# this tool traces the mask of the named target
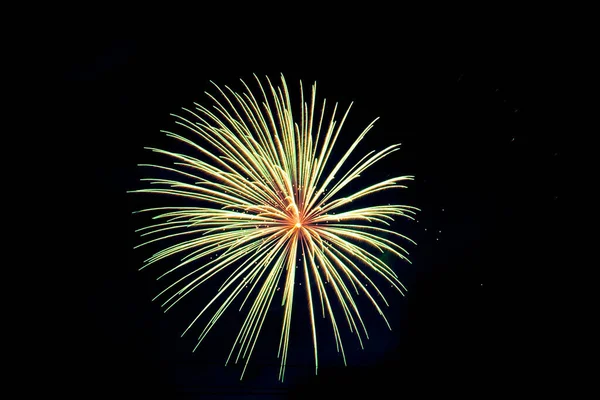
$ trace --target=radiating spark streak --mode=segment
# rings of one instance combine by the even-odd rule
[[[314,309],[312,297],[312,293],[309,282],[310,282],[308,267],[309,262],[306,257],[306,253],[309,251],[306,243],[306,239],[302,237],[301,241],[302,249],[302,254],[304,277],[306,284],[306,290],[309,312],[314,353],[315,365],[315,375],[318,371],[318,356],[316,331],[315,326]],[[315,268],[314,267],[314,258],[310,258],[311,263],[311,267]]]
[[[195,351],[229,307],[241,299],[238,310],[248,310],[225,363],[244,361],[243,377],[275,298],[280,296],[282,315],[278,355],[281,361],[279,380],[284,379],[289,347],[297,285],[303,284],[308,308],[316,374],[318,370],[318,338],[315,314],[320,303],[320,315],[330,321],[337,349],[346,365],[346,357],[333,301],[338,305],[351,333],[355,334],[361,347],[369,336],[355,297],[363,293],[391,330],[379,302],[389,304],[372,277],[379,276],[403,295],[406,290],[391,267],[382,261],[381,253],[389,253],[408,262],[408,252],[394,240],[415,241],[389,228],[397,216],[413,220],[418,208],[405,205],[362,205],[363,201],[383,191],[402,188],[413,176],[392,177],[353,192],[347,188],[374,165],[400,148],[398,144],[371,151],[354,161],[353,156],[373,127],[376,119],[365,128],[338,159],[331,156],[353,103],[342,114],[335,103],[330,115],[326,109],[326,100],[317,105],[315,84],[307,98],[301,81],[299,113],[294,114],[286,81],[281,75],[281,86],[275,87],[267,77],[265,85],[254,75],[259,90],[254,94],[246,82],[240,81],[247,92],[237,93],[226,85],[223,89],[211,81],[218,93],[207,94],[213,103],[212,109],[194,102],[194,109],[183,108],[184,116],[173,114],[176,126],[189,132],[189,136],[163,130],[165,135],[192,150],[187,154],[147,147],[152,153],[172,159],[172,165],[144,164],[138,165],[171,176],[141,179],[149,186],[131,192],[152,194],[196,205],[146,208],[135,213],[153,213],[152,223],[136,230],[145,241],[135,247],[170,243],[144,261],[142,268],[178,256],[180,261],[161,274],[158,280],[177,275],[153,300],[161,298],[165,312],[219,274],[224,277],[214,296],[203,307],[183,332],[182,337],[212,308],[217,307],[199,335]],[[356,200],[361,200],[361,207],[351,207]]]

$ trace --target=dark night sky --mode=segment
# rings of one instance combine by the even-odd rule
[[[360,36],[321,41],[290,41],[287,47],[274,43],[231,43],[225,38],[202,41],[200,31],[197,38],[157,41],[132,36],[69,41],[54,52],[66,125],[51,141],[62,150],[54,159],[58,173],[70,187],[68,199],[57,201],[67,215],[69,248],[58,276],[62,287],[55,300],[61,311],[48,319],[48,324],[61,327],[46,361],[67,360],[67,368],[54,383],[75,394],[113,393],[170,398],[283,398],[333,392],[341,395],[374,392],[449,394],[509,393],[523,385],[535,391],[539,381],[531,372],[550,370],[549,329],[556,335],[564,328],[550,323],[564,317],[566,312],[544,284],[561,268],[563,257],[550,251],[559,247],[559,215],[563,196],[563,144],[546,106],[558,100],[528,64],[512,58],[482,60],[451,45],[434,48],[406,43],[386,32],[383,40],[357,40]],[[363,150],[402,142],[402,150],[371,171],[374,176],[391,173],[416,175],[416,181],[398,195],[401,200],[423,209],[415,222],[397,224],[418,246],[407,245],[413,264],[394,263],[408,291],[407,298],[385,291],[393,304],[387,311],[394,330],[390,333],[372,309],[363,308],[372,337],[363,352],[355,349],[353,338],[347,335],[348,368],[332,353],[324,357],[318,377],[313,377],[312,360],[304,355],[311,345],[308,334],[298,325],[285,384],[278,383],[276,354],[279,331],[264,334],[246,379],[240,383],[238,366],[223,367],[236,327],[220,326],[193,355],[194,335],[178,338],[197,308],[188,304],[165,315],[151,299],[163,286],[155,281],[158,270],[137,271],[147,251],[131,249],[139,241],[133,231],[143,222],[130,212],[150,202],[125,192],[137,188],[142,172],[135,165],[148,160],[143,146],[168,145],[158,130],[172,127],[169,114],[195,101],[207,104],[210,80],[239,89],[239,77],[249,81],[253,73],[277,79],[282,71],[292,92],[301,78],[306,86],[316,80],[320,96],[344,105],[355,102],[344,132],[353,137],[374,118],[380,117]],[[330,332],[325,325],[322,338],[328,344]],[[335,33],[322,31],[321,38],[332,38]]]

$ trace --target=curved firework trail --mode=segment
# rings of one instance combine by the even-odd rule
[[[330,319],[338,351],[346,361],[337,320],[332,308],[332,300],[337,300],[351,332],[355,332],[362,348],[362,331],[369,338],[353,296],[363,293],[390,327],[375,296],[388,303],[368,274],[380,275],[402,294],[405,289],[392,269],[375,254],[389,252],[408,262],[404,249],[386,236],[412,240],[387,228],[395,216],[412,218],[418,208],[402,205],[379,205],[357,208],[347,207],[356,200],[390,188],[406,188],[399,183],[414,179],[410,176],[394,177],[343,196],[338,196],[347,185],[380,159],[400,149],[397,143],[378,152],[371,151],[349,168],[345,163],[376,121],[368,125],[340,159],[331,159],[330,155],[352,104],[337,123],[337,103],[329,120],[325,121],[325,100],[320,111],[315,112],[316,84],[312,88],[310,101],[306,103],[300,81],[301,106],[298,121],[294,118],[285,78],[281,75],[281,87],[275,88],[268,79],[266,89],[255,75],[260,93],[257,97],[242,80],[247,93],[239,94],[226,87],[224,91],[215,85],[222,98],[210,97],[214,102],[212,109],[196,104],[195,110],[183,109],[187,117],[174,115],[177,124],[190,132],[195,140],[167,131],[162,132],[188,146],[197,156],[176,153],[154,148],[149,149],[174,159],[173,166],[140,164],[172,173],[179,178],[173,180],[158,178],[143,179],[153,187],[132,191],[190,198],[199,204],[193,207],[162,207],[143,210],[158,213],[153,219],[158,222],[137,230],[144,236],[156,236],[139,246],[173,237],[179,241],[163,249],[145,261],[144,268],[170,256],[181,255],[180,262],[159,278],[199,261],[204,262],[164,289],[157,297],[164,298],[165,312],[203,283],[220,272],[228,275],[215,295],[193,320],[183,334],[213,305],[218,308],[199,336],[198,345],[221,316],[246,287],[250,287],[242,303],[252,303],[227,360],[245,358],[244,374],[269,308],[281,284],[283,317],[278,355],[281,359],[279,379],[283,380],[289,343],[293,301],[296,290],[296,274],[302,274],[310,318],[316,373],[318,368],[316,312]],[[209,261],[204,258],[215,253],[219,256]]]

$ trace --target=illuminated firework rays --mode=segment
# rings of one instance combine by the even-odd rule
[[[185,197],[198,202],[197,207],[164,207],[141,210],[155,212],[156,223],[138,230],[144,236],[153,237],[139,246],[169,238],[177,238],[177,243],[169,246],[147,259],[143,268],[170,256],[181,255],[180,262],[159,277],[164,277],[188,265],[192,270],[165,288],[157,297],[163,298],[166,311],[203,283],[219,273],[226,273],[226,279],[213,298],[198,313],[183,334],[212,306],[217,308],[199,337],[198,345],[222,315],[246,287],[250,288],[243,300],[247,315],[226,361],[245,359],[244,373],[278,286],[282,287],[283,320],[278,354],[281,359],[279,378],[283,381],[289,343],[293,304],[298,272],[303,279],[310,319],[316,371],[318,367],[316,313],[330,319],[338,351],[346,361],[338,323],[333,307],[337,302],[351,331],[357,335],[361,348],[368,334],[354,299],[357,294],[364,294],[389,326],[375,296],[387,305],[387,301],[368,275],[380,275],[402,294],[405,289],[394,272],[377,255],[389,251],[407,262],[406,251],[393,240],[385,238],[390,236],[413,241],[385,227],[397,216],[412,218],[417,208],[403,205],[381,205],[351,208],[352,201],[392,188],[405,188],[400,183],[414,178],[410,176],[394,177],[343,196],[341,191],[376,162],[399,149],[399,145],[393,145],[378,152],[371,151],[351,166],[346,165],[349,157],[375,123],[369,124],[340,159],[329,158],[351,105],[338,123],[337,103],[330,118],[326,118],[326,102],[315,112],[316,85],[312,89],[310,101],[305,101],[301,83],[301,106],[295,120],[285,79],[281,77],[281,87],[274,87],[268,79],[264,87],[255,75],[260,91],[257,97],[242,80],[246,92],[241,94],[216,86],[220,97],[209,96],[214,102],[212,109],[196,104],[195,109],[184,109],[184,116],[174,115],[177,124],[191,133],[188,137],[165,131],[166,135],[190,147],[187,155],[153,148],[149,150],[169,157],[175,162],[170,166],[142,164],[172,173],[175,179],[151,178],[142,180],[150,183],[152,187],[132,192]],[[206,257],[216,253],[218,257],[206,262]]]

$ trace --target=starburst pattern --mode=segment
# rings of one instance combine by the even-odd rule
[[[371,129],[376,120],[369,124],[339,159],[330,157],[352,103],[338,123],[337,103],[330,117],[326,118],[326,102],[316,111],[316,84],[312,88],[310,101],[305,101],[301,82],[299,116],[295,119],[285,79],[281,75],[281,87],[274,87],[268,78],[266,86],[255,76],[260,92],[257,97],[242,80],[246,91],[241,94],[215,85],[220,97],[209,95],[214,103],[211,109],[195,103],[195,109],[183,109],[186,117],[175,115],[177,125],[185,128],[192,138],[166,131],[166,135],[188,146],[191,155],[150,148],[154,152],[170,157],[175,162],[170,166],[142,164],[174,175],[174,179],[155,178],[145,179],[152,187],[132,191],[189,198],[195,206],[161,207],[138,211],[156,213],[153,223],[138,230],[144,236],[153,237],[139,246],[167,239],[176,241],[146,260],[144,268],[168,257],[179,255],[181,260],[159,277],[164,278],[175,271],[186,271],[184,275],[167,286],[156,298],[164,298],[165,312],[206,281],[221,273],[227,276],[213,298],[200,311],[185,330],[184,335],[212,306],[217,308],[199,336],[198,346],[222,315],[238,297],[244,297],[240,309],[249,301],[246,317],[232,348],[227,361],[245,359],[244,374],[271,304],[280,292],[283,317],[278,356],[281,360],[279,379],[283,380],[288,351],[294,299],[298,289],[305,292],[309,314],[316,373],[318,365],[316,314],[330,320],[338,352],[346,359],[334,306],[339,307],[351,331],[356,334],[361,346],[368,334],[354,297],[364,293],[389,327],[379,302],[388,303],[370,275],[378,275],[401,293],[406,290],[393,270],[381,258],[382,253],[389,252],[406,261],[407,252],[393,238],[412,240],[388,228],[394,217],[412,218],[418,208],[404,205],[382,205],[351,207],[355,201],[392,188],[404,188],[402,181],[413,180],[412,176],[393,177],[348,194],[349,184],[375,163],[399,149],[399,145],[392,145],[380,151],[372,151],[350,164],[350,156]],[[298,287],[300,278],[305,284]]]

